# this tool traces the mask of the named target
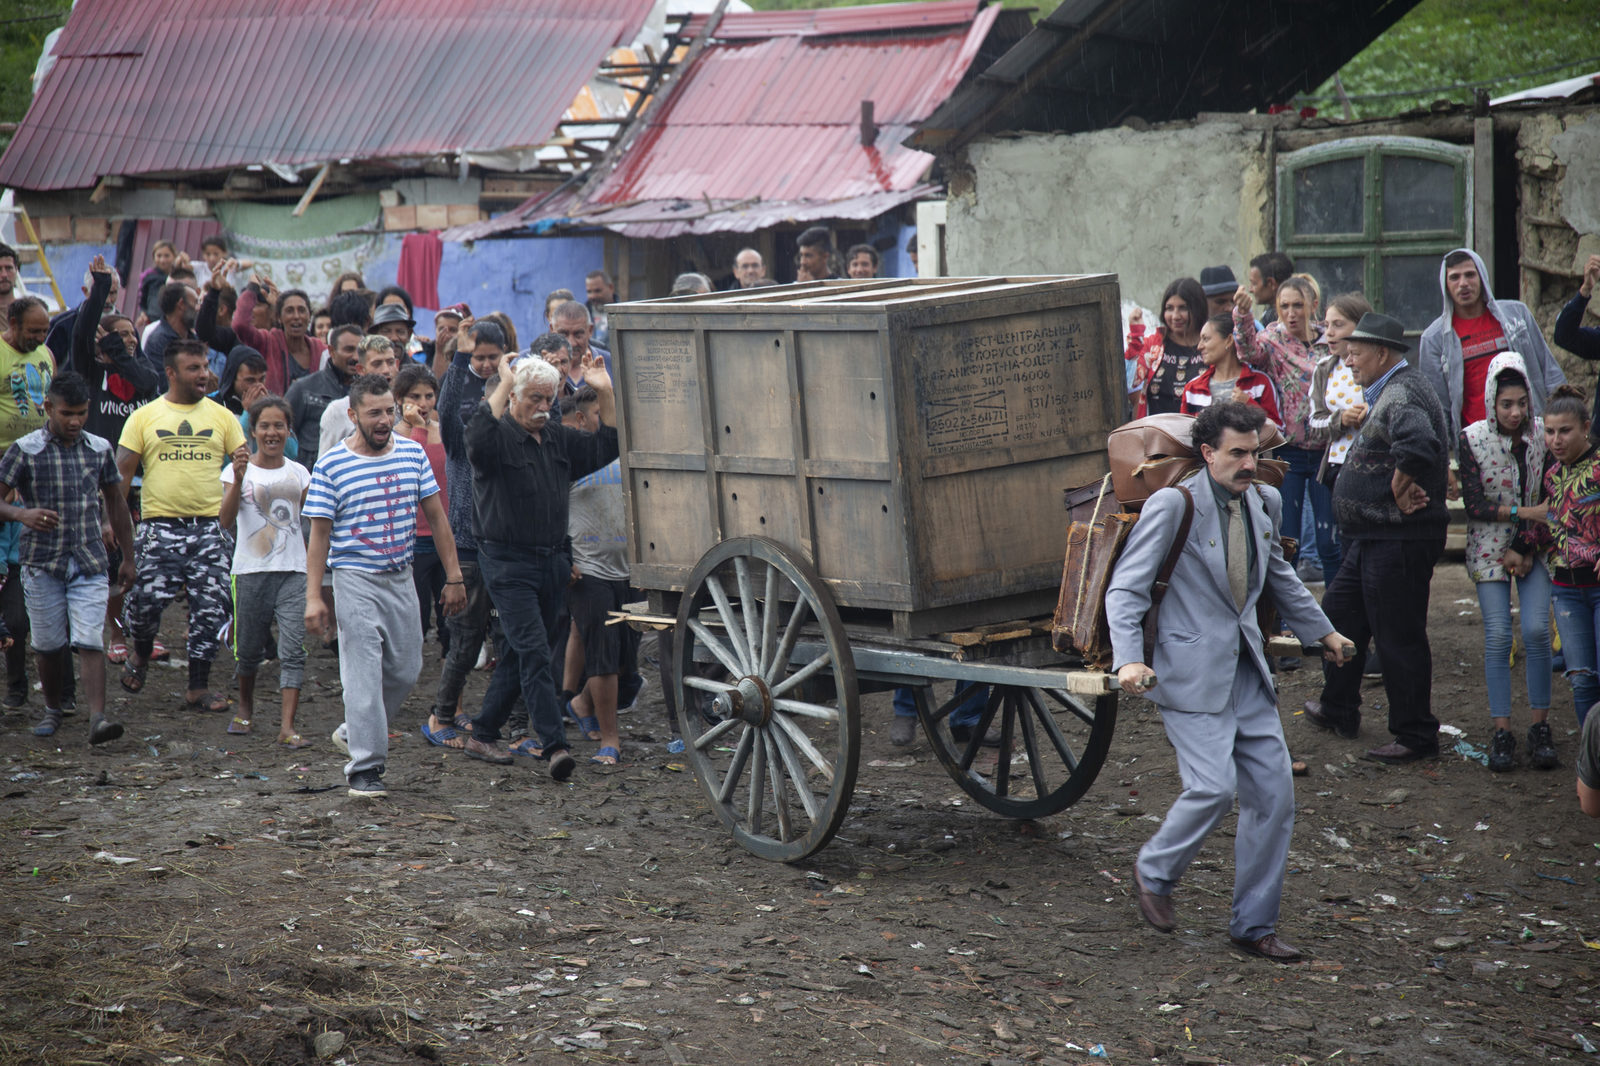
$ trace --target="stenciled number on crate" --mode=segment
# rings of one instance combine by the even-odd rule
[[[1092,308],[1077,308],[1038,314],[979,320],[920,330],[918,388],[927,445],[932,453],[1039,442],[1069,436],[1073,411],[1099,402],[1099,388],[1092,372],[1075,366],[1085,361],[1093,333]]]

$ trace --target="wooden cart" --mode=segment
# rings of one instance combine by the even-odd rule
[[[957,783],[978,802],[1009,817],[1035,818],[1061,811],[1085,793],[1102,764],[1114,730],[1117,696],[1108,679],[1051,650],[1047,622],[1059,587],[1066,540],[1061,490],[1097,481],[1106,471],[1105,435],[1121,421],[1124,389],[1115,276],[834,281],[617,305],[610,307],[631,571],[649,603],[634,621],[663,629],[663,678],[695,773],[717,813],[744,847],[767,858],[795,861],[823,847],[843,822],[857,771],[862,691],[909,688],[931,747]],[[974,697],[982,706],[977,723],[951,727],[951,713]],[[999,733],[999,749],[982,745],[991,726]]]

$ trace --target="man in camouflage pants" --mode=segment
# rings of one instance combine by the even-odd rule
[[[168,392],[130,415],[119,442],[117,461],[126,488],[139,464],[143,463],[142,518],[136,538],[137,582],[126,598],[125,627],[133,645],[120,682],[128,692],[141,692],[163,610],[183,591],[189,602],[187,706],[193,710],[226,711],[230,699],[209,689],[209,674],[230,609],[228,586],[231,551],[218,522],[222,491],[219,471],[238,454],[248,454],[238,418],[205,395],[208,364],[203,343],[178,340],[164,354]]]

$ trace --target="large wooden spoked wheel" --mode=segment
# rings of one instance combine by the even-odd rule
[[[673,640],[674,682],[679,724],[692,767],[715,812],[743,847],[760,857],[780,861],[802,860],[827,844],[842,823],[854,787],[859,753],[859,698],[853,656],[830,591],[810,565],[775,542],[759,537],[726,540],[708,551],[691,574],[681,600]],[[805,648],[819,653],[805,661],[795,651],[805,627],[816,626]],[[696,658],[713,660],[710,670]]]
[[[955,691],[953,686],[944,684],[914,688],[918,713],[935,755],[965,792],[988,809],[1009,817],[1031,819],[1055,814],[1077,801],[1089,788],[1104,763],[1115,726],[1118,695],[1109,692],[1088,703],[1059,689],[998,686]],[[982,710],[976,723],[951,730],[951,714],[970,701],[981,701]],[[984,745],[984,737],[991,732],[998,734],[999,748]]]

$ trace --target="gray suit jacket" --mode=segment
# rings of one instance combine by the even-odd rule
[[[1277,538],[1282,498],[1271,486],[1254,487],[1243,495],[1257,549],[1244,608],[1236,608],[1228,583],[1218,507],[1205,469],[1184,481],[1193,496],[1195,509],[1189,537],[1178,559],[1160,614],[1152,667],[1158,680],[1149,697],[1165,709],[1220,714],[1231,692],[1240,655],[1247,655],[1270,692],[1272,687],[1255,607],[1262,594],[1270,596],[1286,624],[1307,644],[1320,639],[1334,628],[1284,557]],[[1172,488],[1155,492],[1144,506],[1113,572],[1105,602],[1113,648],[1113,669],[1144,660],[1142,622],[1151,602],[1151,588],[1181,523],[1184,505],[1181,494]]]

